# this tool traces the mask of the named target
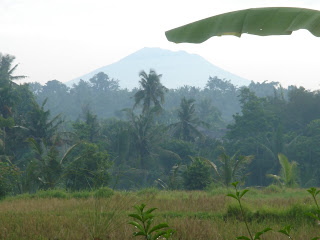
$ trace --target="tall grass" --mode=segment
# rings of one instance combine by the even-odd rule
[[[129,220],[127,216],[132,210],[132,206],[144,202],[150,207],[157,207],[158,209],[155,213],[157,221],[162,222],[167,222],[176,232],[173,239],[190,240],[200,239],[210,240],[231,239],[242,234],[246,234],[246,228],[238,216],[239,211],[234,202],[224,195],[230,190],[200,191],[158,191],[154,190],[143,190],[136,192],[115,192],[111,195],[98,197],[96,192],[83,191],[70,193],[62,190],[55,190],[22,195],[5,199],[0,202],[0,239],[36,239],[103,239],[132,239],[132,226],[126,224]],[[244,197],[244,206],[250,226],[255,231],[261,230],[265,226],[269,226],[274,229],[281,229],[286,223],[294,225],[293,234],[296,239],[308,239],[312,236],[319,235],[320,229],[316,222],[306,215],[305,212],[315,212],[313,200],[304,189],[274,191],[269,189],[255,189]],[[266,233],[263,239],[287,239],[282,236]]]

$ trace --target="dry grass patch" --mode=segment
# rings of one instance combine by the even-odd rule
[[[98,238],[104,240],[123,240],[132,239],[133,226],[126,224],[129,220],[128,213],[132,212],[134,205],[146,203],[148,207],[157,207],[155,223],[167,222],[169,226],[177,231],[173,239],[188,240],[234,239],[235,237],[247,233],[243,222],[233,217],[227,218],[225,217],[230,206],[234,205],[233,200],[222,194],[212,194],[205,192],[192,192],[176,191],[157,192],[153,190],[145,193],[125,192],[118,192],[109,198],[93,198],[81,199],[67,198],[63,199],[51,198],[31,198],[9,199],[0,202],[0,239],[18,240],[22,239],[39,240],[45,239],[56,240],[91,239]],[[286,225],[285,217],[293,218],[294,228],[293,235],[295,239],[309,239],[313,236],[320,235],[320,230],[318,225],[311,221],[303,221],[308,218],[302,215],[301,208],[308,209],[313,204],[310,198],[306,194],[295,193],[292,197],[286,192],[284,197],[282,192],[271,196],[266,195],[261,191],[256,190],[256,194],[247,194],[244,202],[253,214],[261,214],[258,223],[255,216],[249,221],[253,231],[261,230],[268,226],[278,230]],[[267,240],[282,239],[287,239],[279,234],[274,232],[265,234],[263,239]]]

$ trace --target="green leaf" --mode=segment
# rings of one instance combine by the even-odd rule
[[[152,240],[156,240],[160,237],[166,234],[168,232],[164,231],[159,231],[153,236]]]
[[[153,219],[151,219],[147,222],[146,231],[147,232],[149,232],[150,227],[153,221]]]
[[[309,191],[307,192],[313,193],[311,192],[316,192],[316,188],[312,187],[306,191]]]
[[[266,228],[261,232],[263,232],[265,233],[272,230],[272,228],[268,228],[270,227]]]
[[[291,35],[292,32],[301,29],[307,29],[315,36],[320,37],[320,29],[318,26],[320,19],[320,11],[310,9],[283,7],[271,7],[269,8],[255,8],[225,13],[211,17],[195,22],[170,30],[165,33],[168,40],[172,42],[179,43],[185,42],[192,43],[201,43],[214,36],[231,35],[239,37],[244,33],[262,36],[275,35]]]
[[[250,190],[246,189],[245,190],[244,189],[240,195],[240,199],[241,198]]]
[[[177,231],[171,230],[173,229],[168,229],[164,235],[163,233],[163,237],[167,239],[168,239]]]
[[[277,232],[279,232],[289,237],[290,237],[290,233],[292,229],[293,228],[289,225],[286,226],[282,229]]]
[[[311,217],[317,220],[319,220],[319,217],[317,215],[310,213],[306,213],[306,215]]]
[[[137,214],[130,214],[127,216],[129,216],[141,221],[142,222],[143,222],[142,218],[140,218],[142,217]]]
[[[131,221],[127,224],[130,224],[136,227],[140,230],[141,230],[141,233],[142,231],[145,235],[145,232],[143,226],[139,224],[140,223],[133,221]]]
[[[139,211],[137,212],[141,212],[142,213],[146,205],[142,203],[139,207],[139,205],[133,206]]]
[[[225,195],[233,198],[237,200],[238,200],[237,196],[235,196],[235,195],[230,193],[230,194]]]
[[[249,240],[251,239],[245,236],[241,236],[236,238],[237,239]]]
[[[163,223],[159,224],[153,227],[149,232],[150,233],[151,233],[158,230],[168,227],[169,227],[167,223]]]
[[[269,228],[267,228],[263,230],[264,231],[258,232],[256,233],[254,237],[254,240],[260,240],[260,236],[265,233],[273,229]]]
[[[152,208],[148,209],[145,213],[149,214],[153,212],[153,211],[157,209],[158,208]]]
[[[148,220],[153,218],[155,216],[151,214],[147,214],[143,213],[142,215],[144,216],[142,216],[143,222],[144,222]]]
[[[314,193],[313,188],[311,188],[307,190],[312,196],[313,194]]]
[[[310,240],[316,240],[320,239],[320,237],[315,237]]]
[[[146,234],[145,233],[140,231],[141,232],[135,232],[134,231],[133,236],[145,236]]]
[[[280,230],[277,232],[284,234],[284,235],[289,236],[289,234],[284,230]]]
[[[231,184],[235,187],[233,188],[237,188],[237,186],[239,182],[234,182],[232,183]]]

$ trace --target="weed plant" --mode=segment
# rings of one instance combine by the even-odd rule
[[[142,236],[144,239],[149,240],[156,240],[161,238],[164,239],[168,240],[172,236],[175,231],[169,228],[168,224],[166,223],[161,223],[154,226],[152,226],[154,219],[154,215],[151,213],[157,209],[155,208],[151,208],[147,210],[145,210],[145,204],[141,204],[140,206],[138,205],[134,206],[134,207],[137,211],[128,215],[134,219],[135,220],[128,223],[132,225],[138,230],[133,233],[134,238],[135,237]]]
[[[119,226],[125,225],[124,215],[124,211],[128,205],[132,202],[132,198],[123,198],[118,194],[114,195],[113,191],[108,188],[101,188],[94,192],[94,205],[93,210],[91,210],[87,213],[87,217],[83,223],[83,227],[88,230],[87,231],[91,239],[98,240],[108,239],[118,231]]]
[[[240,212],[239,212],[235,215],[241,216],[241,217],[245,224],[249,237],[247,236],[239,236],[235,238],[237,239],[250,240],[260,240],[262,235],[267,232],[273,230],[269,227],[264,228],[263,230],[253,234],[249,227],[248,220],[248,211],[244,209],[241,199],[249,190],[247,189],[240,191],[238,189],[238,182],[231,183],[235,189],[235,194],[230,193],[226,195],[228,196],[235,199],[238,203],[240,208]],[[320,222],[320,209],[317,200],[317,196],[320,192],[320,190],[316,190],[315,188],[311,188],[307,190],[311,195],[312,196],[314,201],[317,208],[315,214],[310,212],[305,214],[310,216],[314,219]],[[290,239],[293,240],[292,236],[291,235],[291,230],[294,228],[290,225],[286,225],[286,226],[279,230],[278,232],[286,236]],[[301,213],[301,208],[297,208],[300,210],[293,212],[293,216],[290,216],[290,214],[287,214],[288,217],[296,218],[296,217],[300,218],[303,216],[300,214],[297,217],[297,213]],[[315,240],[320,239],[320,237],[314,237],[310,240]]]

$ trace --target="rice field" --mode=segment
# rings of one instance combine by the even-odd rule
[[[53,240],[106,239],[133,239],[132,234],[135,228],[127,223],[131,220],[127,215],[134,211],[133,206],[142,203],[147,204],[147,208],[154,207],[158,208],[155,212],[155,223],[167,222],[171,228],[177,230],[172,239],[191,240],[199,239],[204,240],[236,239],[236,236],[247,235],[246,228],[235,200],[225,195],[233,189],[214,189],[210,191],[159,191],[155,189],[145,189],[137,192],[114,192],[113,196],[110,192],[99,194],[88,192],[67,193],[61,190],[42,192],[32,195],[27,194],[6,198],[0,202],[0,238],[9,240],[20,239],[42,240],[47,239]],[[292,235],[295,239],[310,239],[316,236],[320,236],[320,228],[317,222],[305,214],[316,211],[312,198],[305,189],[283,190],[275,188],[251,189],[243,199],[244,206],[249,225],[253,232],[260,231],[269,226],[274,230],[263,235],[262,239],[272,240],[277,239],[289,239],[277,231],[289,224],[293,226]]]

